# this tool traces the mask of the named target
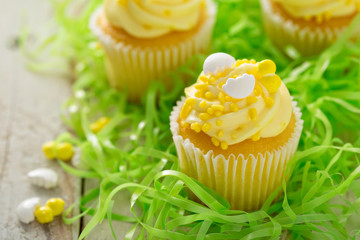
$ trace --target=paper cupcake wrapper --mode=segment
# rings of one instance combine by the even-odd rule
[[[128,94],[129,99],[135,101],[139,100],[150,84],[151,81],[155,79],[163,82],[169,87],[169,79],[161,78],[164,73],[177,68],[183,64],[195,54],[207,52],[209,50],[211,37],[212,35],[216,12],[216,6],[212,1],[208,1],[208,8],[207,19],[199,29],[197,33],[187,40],[174,44],[157,48],[141,48],[135,45],[119,42],[114,39],[103,31],[97,24],[97,20],[103,9],[99,8],[91,17],[89,26],[100,42],[106,54],[105,64],[110,84],[114,87],[120,89],[126,89]]]
[[[281,49],[285,46],[290,44],[299,50],[299,52],[305,56],[309,56],[317,54],[332,44],[342,34],[346,27],[336,28],[317,28],[313,30],[307,27],[303,28],[290,19],[286,19],[282,16],[274,12],[271,5],[270,0],[261,0],[263,20],[264,25],[266,33],[274,43],[276,45]]]
[[[270,149],[264,154],[251,155],[246,159],[241,153],[238,157],[232,154],[227,158],[220,154],[215,156],[212,150],[205,154],[188,139],[184,139],[179,133],[179,127],[178,120],[180,111],[185,99],[184,97],[173,110],[170,117],[170,125],[180,164],[181,171],[217,192],[228,200],[232,209],[250,211],[259,209],[270,195],[282,184],[287,164],[296,151],[302,130],[303,124],[300,109],[296,106],[296,102],[292,102],[294,116],[296,120],[294,131],[286,144],[280,146],[276,149]]]

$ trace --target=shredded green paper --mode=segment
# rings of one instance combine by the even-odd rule
[[[301,56],[294,48],[285,47],[283,52],[277,50],[266,36],[262,26],[260,5],[258,1],[242,0],[218,0],[218,13],[211,52],[226,52],[237,58],[245,58],[258,60],[271,59],[276,62],[279,74],[302,110],[304,123],[304,128],[297,153],[291,163],[292,174],[282,186],[284,193],[278,200],[275,192],[259,211],[248,213],[229,209],[229,204],[219,196],[179,171],[179,166],[169,126],[169,114],[185,88],[182,78],[196,79],[206,55],[198,55],[171,74],[176,87],[169,93],[160,83],[154,81],[139,105],[127,103],[125,94],[112,89],[107,82],[103,64],[103,52],[88,27],[89,17],[102,1],[53,1],[58,30],[37,49],[31,52],[33,57],[44,50],[52,55],[51,59],[46,59],[46,64],[32,60],[29,65],[33,70],[59,71],[59,67],[76,81],[72,84],[73,96],[63,104],[62,117],[70,131],[59,136],[57,141],[69,141],[81,150],[81,162],[76,166],[59,161],[60,166],[67,172],[82,179],[98,179],[99,186],[84,193],[80,199],[65,212],[63,219],[68,225],[85,215],[92,215],[91,219],[80,234],[79,240],[89,236],[93,228],[107,218],[115,239],[164,239],[179,240],[244,239],[354,239],[360,236],[360,178],[360,43],[348,40],[360,22],[360,15],[335,44],[319,56],[307,58]],[[126,216],[114,213],[114,195],[130,192],[129,204],[132,215]],[[103,115],[112,119],[96,136],[88,126]],[[134,224],[125,236],[116,236],[113,226],[114,221],[130,222]],[[188,199],[187,188],[194,192],[204,205]],[[69,217],[73,208],[80,208],[81,215]]]

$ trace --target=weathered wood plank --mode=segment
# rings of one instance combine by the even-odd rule
[[[9,44],[20,32],[22,26],[27,25],[30,31],[35,31],[52,17],[50,2],[39,0],[20,0],[16,2],[10,1],[3,1],[0,17],[0,30],[1,34],[0,43],[0,207],[0,240],[12,239],[70,239],[77,238],[79,230],[79,223],[68,226],[63,223],[60,217],[56,218],[54,222],[44,225],[34,222],[28,225],[20,223],[15,214],[15,209],[20,202],[29,197],[39,196],[44,204],[49,197],[61,197],[65,199],[68,207],[79,195],[79,181],[64,172],[55,161],[47,161],[41,153],[41,146],[43,142],[54,138],[65,129],[59,117],[59,110],[62,103],[70,94],[69,82],[65,80],[46,77],[29,72],[25,67],[20,52]],[[27,180],[26,176],[27,172],[39,167],[48,167],[54,169],[59,175],[60,187],[52,190],[47,190],[32,186]]]

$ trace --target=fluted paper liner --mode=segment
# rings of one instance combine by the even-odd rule
[[[228,200],[232,209],[236,209],[248,211],[259,209],[269,196],[281,185],[287,164],[296,151],[302,130],[303,124],[300,110],[297,106],[295,101],[292,102],[295,119],[295,125],[293,133],[286,143],[276,149],[270,149],[263,155],[260,153],[255,156],[251,154],[246,160],[243,155],[236,156],[232,153],[227,159],[222,154],[215,156],[212,150],[205,154],[188,139],[184,139],[179,133],[179,127],[178,120],[180,111],[185,101],[184,97],[174,108],[170,117],[170,126],[178,155],[181,171],[193,178],[199,181],[206,186],[213,189]]]
[[[97,20],[103,9],[99,8],[91,17],[89,26],[100,42],[106,54],[105,64],[110,84],[114,87],[120,89],[126,89],[130,100],[138,101],[149,86],[151,81],[155,79],[163,81],[168,86],[169,79],[161,78],[163,74],[180,66],[188,60],[195,54],[206,52],[209,48],[215,19],[216,7],[212,1],[208,1],[207,16],[206,20],[195,34],[190,38],[181,42],[159,48],[141,48],[137,46],[117,41],[103,31],[97,24]]]
[[[346,26],[342,27],[332,28],[328,27],[324,28],[317,28],[313,30],[308,27],[302,27],[297,24],[293,21],[289,19],[286,19],[281,15],[274,12],[271,5],[270,0],[261,0],[262,11],[264,27],[267,34],[278,47],[282,48],[287,45],[291,44],[300,51],[300,53],[306,56],[314,55],[319,53],[333,43],[343,32],[346,28]]]

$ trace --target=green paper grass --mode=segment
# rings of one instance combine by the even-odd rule
[[[170,239],[174,240],[233,239],[278,239],[280,235],[293,239],[347,239],[360,237],[359,226],[349,224],[354,215],[359,217],[360,197],[359,177],[360,171],[360,44],[348,40],[351,34],[360,23],[360,17],[356,18],[345,34],[330,48],[317,57],[304,58],[291,47],[284,47],[285,54],[276,49],[264,34],[261,21],[260,5],[257,1],[237,0],[218,0],[218,15],[213,40],[213,52],[224,51],[238,58],[273,59],[277,64],[278,72],[303,111],[304,127],[298,151],[290,165],[293,171],[287,183],[282,184],[283,195],[273,203],[277,193],[272,194],[260,211],[248,212],[230,210],[228,203],[211,190],[180,172],[174,146],[169,128],[169,118],[172,108],[183,93],[184,85],[182,78],[196,79],[205,56],[194,56],[188,63],[171,73],[175,86],[171,92],[167,92],[161,84],[155,81],[144,96],[140,106],[127,103],[125,93],[114,91],[107,83],[103,63],[103,53],[87,26],[90,14],[102,3],[98,1],[54,2],[55,18],[59,26],[57,33],[46,40],[40,48],[28,53],[33,59],[28,66],[35,70],[59,70],[57,66],[68,66],[62,71],[76,80],[73,85],[73,96],[64,103],[62,110],[62,118],[69,128],[70,134],[60,135],[59,139],[71,142],[81,151],[81,167],[75,167],[59,161],[64,170],[80,178],[93,178],[99,180],[99,186],[85,193],[67,212],[77,206],[82,211],[81,215],[71,218],[64,216],[65,223],[72,223],[85,214],[93,216],[78,238],[82,239],[91,234],[92,229],[106,218],[109,222],[113,236],[118,239],[125,236],[117,236],[112,226],[113,220],[135,223],[124,239]],[[131,192],[130,207],[133,216],[123,216],[112,212],[114,205],[113,197],[125,191]],[[96,135],[91,132],[88,125],[102,116],[111,117],[110,123]],[[46,65],[36,60],[44,50],[51,54],[53,62],[48,60]],[[185,188],[191,189],[205,205],[201,205],[189,199]],[[22,41],[26,49],[26,34]]]

